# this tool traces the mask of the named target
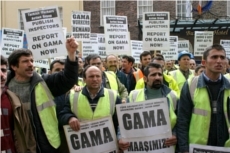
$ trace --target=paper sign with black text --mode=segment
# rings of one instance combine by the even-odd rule
[[[50,64],[48,60],[49,59],[42,59],[40,60],[35,60],[34,62],[34,66],[48,69],[50,68]]]
[[[230,57],[230,40],[225,40],[221,39],[220,42],[220,46],[221,44],[224,48],[226,52],[226,55],[229,59]]]
[[[189,146],[190,148],[189,153],[230,153],[230,148],[219,147],[209,146],[194,144],[190,144]]]
[[[189,40],[178,40],[178,53],[182,52],[180,51],[185,51],[189,52]]]
[[[169,110],[167,100],[166,98],[160,98],[158,99],[147,100],[143,102],[138,102],[116,105],[117,114],[118,118],[121,136],[123,140],[130,142],[130,146],[128,150],[125,151],[125,153],[133,153],[137,152],[140,153],[144,152],[157,153],[161,152],[168,153],[173,153],[175,148],[165,146],[166,139],[172,137],[171,126],[170,128]]]
[[[45,7],[47,8],[34,9],[22,11],[22,15],[23,21],[25,28],[25,32],[27,36],[28,46],[28,47],[33,53],[33,57],[38,60],[41,59],[45,59],[58,56],[67,55],[67,53],[65,45],[65,39],[64,34],[62,28],[62,24],[60,18],[59,11],[57,7]]]
[[[113,124],[111,117],[106,117],[104,118],[91,121],[83,122],[80,123],[80,130],[77,132],[72,130],[70,126],[69,125],[63,126],[64,128],[66,139],[68,144],[69,150],[72,153],[76,152],[79,153],[116,153],[117,149],[117,141],[115,132]]]
[[[104,30],[106,45],[106,55],[113,54],[117,55],[124,54],[130,55],[130,36],[128,30],[128,25],[127,16],[110,16],[104,15]]]
[[[95,33],[91,33],[90,36],[90,40],[88,41],[82,41],[82,57],[84,58],[89,55],[92,54],[98,54],[98,46],[97,42],[98,44],[97,34]]]
[[[91,12],[85,11],[72,11],[72,18],[71,16],[72,22],[71,21],[72,29],[72,35],[78,40],[84,41],[83,40],[89,41],[90,40],[91,26],[90,28],[91,16]]]
[[[194,40],[194,56],[203,56],[203,52],[204,52],[206,48],[212,45],[213,45],[214,34],[213,31],[195,31]]]
[[[131,41],[131,50],[132,56],[135,60],[135,63],[139,64],[140,62],[140,55],[143,51],[142,47],[143,43],[142,41],[131,40],[130,43]]]
[[[16,29],[4,28],[2,29],[1,46],[0,44],[1,48],[1,54],[6,58],[8,58],[11,53],[15,50],[20,48],[24,48],[23,47],[24,31],[22,30]]]
[[[99,34],[98,32],[97,36],[98,42],[98,53],[101,58],[106,58],[106,48],[105,39],[105,35],[103,34]]]
[[[169,39],[170,33],[170,24],[169,26],[170,21],[170,17],[169,12],[144,12],[143,15],[143,50],[169,50],[170,48],[170,43]]]
[[[178,54],[178,36],[170,36],[170,50],[168,51],[162,50],[161,52],[164,57],[165,60],[177,60]]]

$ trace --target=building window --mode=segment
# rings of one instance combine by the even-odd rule
[[[177,19],[186,20],[192,20],[192,5],[190,0],[177,0],[176,3],[176,9],[177,15]]]
[[[104,26],[103,16],[106,15],[115,15],[115,0],[100,0],[100,26]]]
[[[229,16],[230,18],[230,1],[227,1],[227,16]]]
[[[138,19],[142,19],[143,17],[143,12],[153,12],[153,1],[151,0],[137,0],[137,17]]]
[[[24,25],[22,17],[22,11],[26,10],[30,10],[28,9],[19,9],[19,29],[24,30]],[[63,24],[63,12],[62,7],[58,7],[61,20],[62,26]]]

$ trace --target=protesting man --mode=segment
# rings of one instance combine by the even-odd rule
[[[190,78],[184,85],[181,91],[181,95],[178,110],[177,133],[179,148],[182,153],[189,152],[189,144],[199,144],[204,145],[226,147],[230,147],[230,135],[229,131],[230,127],[230,105],[229,101],[230,91],[230,82],[220,73],[223,71],[224,65],[226,62],[226,53],[224,48],[220,45],[212,45],[205,50],[203,54],[203,58],[202,63],[205,67],[205,71],[201,75]]]
[[[1,108],[0,112],[1,118],[1,152],[10,152],[12,153],[21,152],[23,153],[28,151],[31,153],[36,153],[36,143],[34,138],[32,129],[31,124],[30,124],[28,115],[21,102],[19,98],[5,86],[5,84],[7,80],[7,61],[1,54]]]
[[[33,56],[31,51],[27,49],[20,49],[16,50],[10,55],[8,59],[11,72],[10,73],[7,82],[9,89],[14,92],[19,96],[28,112],[33,129],[34,136],[37,144],[36,149],[37,153],[45,153],[56,152],[60,144],[60,139],[58,129],[58,122],[56,117],[55,104],[53,101],[53,96],[58,96],[63,94],[70,90],[77,81],[78,63],[75,56],[78,45],[74,38],[68,38],[66,42],[66,47],[68,51],[68,56],[65,65],[64,71],[59,73],[55,73],[51,75],[47,75],[42,79],[37,73],[33,71],[34,67],[33,62]]]
[[[156,63],[150,63],[149,65],[145,67],[144,72],[144,80],[146,84],[146,87],[143,89],[135,90],[131,91],[130,95],[129,96],[129,101],[132,102],[139,102],[152,99],[167,97],[168,102],[169,106],[169,112],[171,124],[171,128],[173,129],[173,136],[170,138],[166,140],[165,145],[167,146],[171,146],[176,145],[177,141],[176,134],[176,129],[173,127],[175,127],[177,118],[175,112],[174,114],[175,107],[174,109],[173,103],[177,103],[177,97],[176,93],[163,84],[163,71],[162,66]]]
[[[102,84],[102,72],[98,67],[94,66],[89,66],[84,69],[83,74],[83,78],[86,85],[83,88],[80,92],[70,92],[69,98],[63,110],[58,114],[58,118],[61,125],[64,125],[69,124],[72,129],[76,131],[80,131],[80,121],[85,121],[90,120],[97,119],[111,115],[113,119],[113,122],[115,130],[117,133],[118,126],[118,122],[115,107],[116,104],[120,104],[121,102],[118,96],[116,91],[109,89],[105,88]]]

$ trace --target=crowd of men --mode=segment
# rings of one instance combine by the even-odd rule
[[[66,42],[66,46],[68,53],[67,59],[63,60],[54,60],[50,65],[50,69],[48,74],[38,75],[34,69],[32,52],[28,49],[20,49],[16,50],[9,56],[8,61],[1,55],[1,152],[16,153],[67,153],[69,152],[63,128],[63,125],[69,125],[74,131],[80,131],[80,121],[97,119],[111,115],[117,136],[120,153],[130,147],[129,142],[123,140],[119,130],[119,125],[115,106],[119,104],[137,102],[153,99],[166,97],[168,102],[170,123],[172,132],[172,137],[168,138],[165,143],[166,146],[176,146],[175,152],[180,152],[184,153],[189,152],[189,144],[197,144],[226,147],[230,147],[230,76],[228,72],[229,61],[227,60],[225,50],[221,45],[215,44],[207,48],[203,54],[201,64],[197,65],[193,55],[186,51],[180,52],[177,59],[178,65],[172,60],[165,61],[163,56],[160,54],[151,55],[150,51],[143,51],[140,56],[140,67],[135,67],[135,61],[133,57],[127,55],[121,56],[109,55],[103,60],[99,55],[93,54],[87,56],[84,60],[76,55],[78,45],[74,38],[68,38]]]

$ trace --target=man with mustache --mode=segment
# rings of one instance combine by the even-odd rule
[[[127,90],[127,80],[126,76],[123,72],[119,71],[117,66],[118,62],[118,57],[114,55],[110,54],[112,55],[108,55],[105,59],[106,64],[107,68],[106,70],[109,71],[113,71],[116,75],[117,77],[120,81],[126,88]]]
[[[34,137],[36,141],[36,153],[54,153],[58,152],[57,149],[60,145],[60,138],[58,128],[58,123],[55,108],[55,104],[53,100],[53,96],[56,97],[65,93],[71,89],[77,81],[78,73],[78,63],[76,57],[76,50],[78,45],[73,37],[66,40],[66,46],[68,53],[68,55],[65,63],[65,67],[64,71],[45,76],[42,78],[34,71],[33,58],[32,52],[27,49],[19,49],[12,52],[8,59],[11,72],[10,72],[8,77],[7,84],[10,90],[16,93],[20,98],[29,115],[31,124],[32,125]]]
[[[180,99],[178,106],[178,115],[177,130],[178,142],[179,148],[181,153],[189,153],[189,144],[197,144],[213,146],[226,147],[230,147],[230,101],[229,97],[230,95],[230,84],[228,80],[222,74],[222,72],[226,63],[226,54],[225,50],[222,46],[218,44],[214,44],[206,49],[203,54],[202,63],[205,67],[204,72],[198,76],[193,77],[187,80],[182,89]]]
[[[35,153],[36,151],[36,144],[34,139],[33,138],[33,133],[31,125],[27,123],[29,123],[29,118],[26,111],[23,106],[19,98],[16,94],[9,90],[5,84],[7,80],[7,61],[1,54],[1,72],[0,70],[1,76],[1,107],[0,111],[1,121],[1,152],[9,152],[13,153],[20,152],[25,152],[30,151],[28,152]],[[30,140],[26,139],[26,137],[31,139]]]
[[[169,112],[171,124],[172,132],[172,137],[167,139],[165,143],[166,146],[171,146],[176,145],[177,141],[176,134],[176,129],[175,127],[177,118],[175,112],[174,114],[175,107],[174,109],[173,103],[177,103],[177,97],[176,93],[165,85],[163,83],[163,69],[160,64],[156,63],[150,63],[144,68],[143,72],[144,76],[145,88],[143,89],[135,90],[131,91],[130,95],[129,96],[129,101],[132,102],[139,102],[143,101],[157,98],[161,98],[166,97],[168,101],[169,107]],[[122,148],[124,150],[128,148]]]

